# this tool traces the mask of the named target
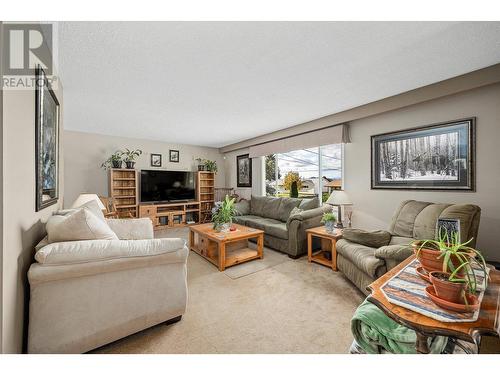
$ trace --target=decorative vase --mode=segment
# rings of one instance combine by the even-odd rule
[[[204,171],[205,170],[205,166],[201,164],[199,164],[198,167],[198,171]]]
[[[127,161],[125,162],[126,164],[126,168],[129,169],[134,169],[135,163],[135,161]]]
[[[120,160],[113,160],[112,163],[112,167],[115,168],[122,168],[122,161]]]
[[[334,221],[326,221],[325,224],[325,228],[328,233],[333,233],[334,229],[335,229],[335,225]]]

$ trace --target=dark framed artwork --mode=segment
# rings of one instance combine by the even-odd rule
[[[252,187],[252,161],[248,154],[237,156],[237,187]]]
[[[169,160],[170,162],[174,162],[178,163],[180,158],[179,155],[179,151],[177,150],[169,150]]]
[[[151,156],[150,163],[151,167],[162,167],[162,155],[160,154],[151,154]]]
[[[475,117],[400,131],[371,136],[371,189],[451,190],[464,191],[475,191]]]
[[[460,234],[461,233],[460,220],[458,219],[444,219],[440,218],[442,219],[438,219],[436,231],[437,237],[439,240],[439,236],[445,236],[451,241],[455,232],[458,236],[457,241],[459,242],[461,241]]]
[[[45,73],[41,67],[37,66],[36,70],[35,99],[35,165],[36,187],[36,212],[42,209],[57,203],[59,190],[59,103],[55,94],[52,89]]]

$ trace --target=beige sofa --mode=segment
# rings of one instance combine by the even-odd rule
[[[475,246],[480,219],[481,210],[478,206],[469,204],[442,204],[408,200],[402,202],[395,212],[387,236],[380,232],[377,237],[387,238],[387,243],[376,247],[358,243],[351,240],[342,239],[337,242],[337,263],[339,270],[359,288],[363,293],[368,294],[366,287],[372,282],[412,254],[412,248],[407,245],[416,239],[436,239],[437,220],[441,218],[460,219],[461,239],[465,241],[472,238],[471,246]]]
[[[178,321],[186,309],[187,297],[186,266],[188,251],[184,239],[153,239],[152,222],[148,219],[107,219],[109,226],[117,235],[120,240],[91,240],[48,243],[46,238],[37,247],[35,257],[36,263],[32,264],[28,273],[31,294],[29,308],[28,353],[79,353],[86,352],[159,323]]]

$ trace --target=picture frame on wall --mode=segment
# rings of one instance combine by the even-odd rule
[[[237,156],[237,187],[252,187],[252,163],[251,159],[248,154],[246,154]]]
[[[162,155],[160,154],[151,154],[151,156],[150,163],[151,167],[162,167]]]
[[[172,162],[178,163],[180,159],[179,155],[179,151],[177,150],[169,150],[169,161]]]
[[[59,196],[59,127],[60,107],[59,102],[48,80],[45,72],[39,64],[35,71],[36,78],[35,91],[35,150],[36,206],[35,208],[37,212],[45,208],[57,203]]]
[[[460,220],[451,218],[447,219],[440,218],[438,219],[436,231],[438,238],[441,236],[447,236],[450,242],[456,232],[457,235],[457,240],[460,244],[461,240],[460,235],[461,231]]]
[[[474,117],[465,119],[441,123],[399,131],[376,135],[371,137],[371,189],[439,190],[456,191],[475,191],[475,133],[476,119]]]

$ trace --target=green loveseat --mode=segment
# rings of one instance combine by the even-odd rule
[[[244,200],[236,204],[237,216],[233,217],[233,222],[257,229],[264,230],[264,245],[271,248],[288,254],[291,258],[297,258],[307,253],[307,240],[305,230],[314,227],[321,225],[320,221],[324,212],[330,208],[326,207],[319,207],[319,198],[308,199],[265,197],[252,196],[250,200]]]
[[[478,206],[469,204],[443,204],[408,200],[402,202],[394,215],[388,232],[379,231],[373,235],[376,239],[386,238],[386,242],[382,247],[380,241],[373,241],[378,244],[370,246],[365,237],[354,231],[345,230],[344,238],[337,242],[337,265],[340,271],[364,293],[368,294],[366,287],[372,282],[412,254],[412,249],[409,245],[414,239],[432,239],[436,238],[437,219],[459,219],[461,240],[466,241],[472,238],[471,246],[475,246],[480,219],[481,210]],[[357,236],[361,240],[356,240]]]

